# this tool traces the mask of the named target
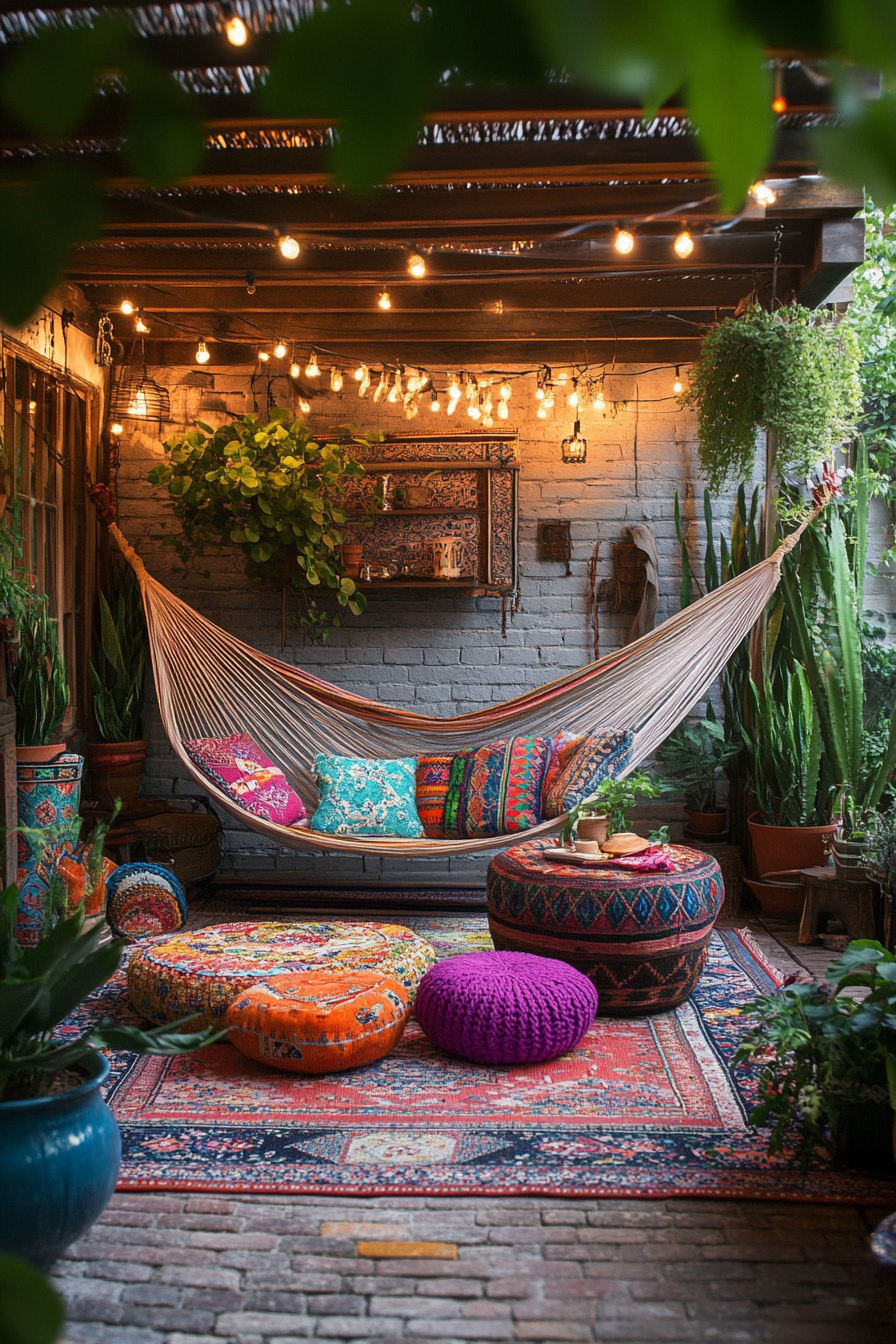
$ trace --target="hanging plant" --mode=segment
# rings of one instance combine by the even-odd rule
[[[854,433],[861,406],[858,347],[853,331],[827,313],[792,305],[770,313],[755,305],[738,318],[726,319],[708,333],[691,373],[690,386],[679,399],[679,405],[697,409],[700,467],[713,494],[754,474],[757,429],[775,432],[778,438],[776,464],[780,476],[802,478]]]
[[[341,443],[317,443],[308,427],[285,409],[274,409],[266,420],[250,413],[216,430],[199,421],[194,429],[168,439],[163,446],[169,459],[148,473],[152,485],[166,486],[182,530],[180,536],[165,538],[186,564],[208,544],[220,549],[236,544],[244,554],[246,576],[296,590],[305,606],[298,623],[315,642],[322,642],[340,618],[317,605],[314,596],[330,589],[339,604],[357,616],[366,609],[366,600],[346,574],[338,552],[347,515],[340,506],[346,480],[363,476],[364,468]]]

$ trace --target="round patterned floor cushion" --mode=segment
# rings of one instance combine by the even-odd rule
[[[376,922],[353,923],[338,921],[292,924],[269,922],[223,924],[179,934],[144,947],[128,964],[128,998],[135,1009],[153,1022],[162,1023],[193,1015],[197,1018],[190,1028],[222,1018],[235,997],[271,975],[316,970],[375,970],[395,978],[414,996],[421,976],[437,959],[431,946],[405,926]]]
[[[226,1012],[230,1042],[248,1057],[282,1070],[308,1074],[326,1074],[369,1064],[389,1053],[401,1038],[410,1012],[410,992],[399,981],[378,971],[337,971],[323,970],[269,977],[237,997]]]
[[[111,928],[118,935],[134,939],[175,932],[184,926],[187,916],[186,900],[180,884],[170,869],[146,862],[135,862],[118,866],[106,879],[106,918]]]
[[[488,1064],[527,1064],[551,1059],[577,1046],[591,1025],[598,1007],[598,993],[587,977],[566,963],[525,953],[492,951],[455,956],[439,963],[423,977],[418,991],[416,1013],[421,1027],[435,1044],[466,1059]]]

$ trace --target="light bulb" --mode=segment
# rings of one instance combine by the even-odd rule
[[[298,409],[304,414],[309,414],[311,407],[307,399],[301,397],[298,401]]]
[[[135,311],[133,303],[129,300],[125,299],[120,303],[120,310],[123,315],[132,315]]]
[[[494,425],[494,419],[490,413],[484,413],[482,417],[482,426],[485,428],[492,428]]]
[[[441,405],[434,387],[431,394],[430,409],[432,413],[438,413],[441,409]]]
[[[110,427],[110,431],[113,435],[120,436],[124,431],[124,426],[119,422],[113,422]]]
[[[409,393],[416,393],[419,388],[421,380],[418,380],[417,375],[411,375],[407,382],[407,389]]]
[[[408,403],[407,401],[405,408],[406,418],[410,420],[416,417],[418,413],[418,404],[416,398],[412,398]]]
[[[301,374],[300,366],[295,362],[293,362],[290,367],[290,376],[295,379],[299,378]]]
[[[267,351],[259,350],[258,353],[258,357],[259,361],[265,363],[269,361],[270,355]]]
[[[604,411],[606,406],[604,395],[601,389],[599,390],[594,397],[592,404],[592,408],[596,411]]]
[[[497,407],[497,411],[498,417],[505,421],[508,417],[509,413],[507,402],[504,400],[499,400]]]
[[[547,410],[553,408],[554,404],[554,398],[552,390],[549,389],[541,405]]]
[[[150,332],[150,328],[145,321],[141,310],[138,314],[135,324],[135,331],[139,334],[147,334]]]
[[[400,368],[396,370],[394,381],[388,393],[387,400],[392,403],[396,403],[403,394],[401,372]]]
[[[273,353],[275,358],[280,359],[284,358],[287,352],[286,344],[282,340],[278,338],[277,342],[274,348]]]
[[[386,374],[384,369],[374,393],[373,400],[377,404],[381,399],[385,393],[386,381]]]
[[[236,47],[241,47],[245,45],[249,35],[247,27],[243,20],[238,15],[232,15],[226,22],[224,26],[224,32],[230,44]]]
[[[501,385],[499,391],[499,397],[503,402],[507,402],[511,398],[512,390],[510,383],[505,381]]]
[[[148,412],[148,408],[145,393],[141,387],[135,393],[127,408],[126,414],[134,418],[145,418]],[[32,402],[31,409],[35,409],[35,405]]]
[[[675,253],[679,258],[684,259],[692,254],[694,247],[693,239],[685,228],[675,239],[673,245],[673,249]]]
[[[355,381],[360,381],[363,377],[367,367],[367,366],[361,363],[354,371],[352,375]]]
[[[567,403],[570,407],[575,408],[579,406],[579,395],[577,389],[574,387],[567,398]]]
[[[673,393],[679,394],[683,391],[683,386],[680,375],[680,370],[678,366],[676,366],[675,379],[673,385]]]
[[[197,363],[204,364],[208,362],[211,357],[205,342],[199,341],[195,357]]]
[[[455,413],[459,402],[459,398],[450,397],[446,409],[449,416],[453,416]]]
[[[408,273],[415,278],[422,278],[426,273],[426,265],[422,256],[415,252],[409,255],[407,265]]]
[[[362,378],[359,385],[358,392],[359,397],[363,398],[367,394],[371,381],[371,380],[369,371],[365,365]]]
[[[306,365],[305,370],[306,377],[316,378],[320,376],[320,369],[317,360],[316,353],[312,352]]]
[[[786,112],[788,107],[787,101],[783,94],[779,94],[774,97],[771,105],[773,112],[780,115]]]
[[[478,404],[472,402],[467,409],[468,416],[475,421],[480,419],[482,413]]]
[[[289,235],[283,235],[279,241],[279,248],[283,257],[289,260],[294,260],[299,256],[301,249],[299,241]]]
[[[633,234],[628,230],[624,229],[618,229],[615,237],[614,244],[615,248],[620,254],[627,255],[631,253],[634,249],[635,241]]]
[[[535,397],[537,401],[542,402],[546,394],[544,387],[538,386],[535,392]]]
[[[384,291],[379,295],[378,302],[378,306],[383,310],[389,310],[391,307],[391,300],[388,291]]]
[[[343,376],[341,370],[336,367],[332,367],[330,373],[330,389],[335,392],[340,392],[343,387]]]
[[[547,411],[543,402],[538,406],[537,413],[537,418],[542,419],[547,419]]]
[[[556,381],[558,386],[563,387],[566,383],[568,379],[568,376],[565,371],[561,371],[557,376]]]
[[[749,189],[749,193],[756,203],[763,206],[768,206],[774,204],[777,198],[775,191],[762,181],[753,184]]]

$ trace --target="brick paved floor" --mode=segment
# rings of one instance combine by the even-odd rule
[[[56,1266],[55,1278],[69,1306],[68,1344],[296,1344],[307,1339],[385,1344],[401,1341],[624,1341],[628,1344],[713,1341],[723,1344],[895,1344],[894,1295],[868,1255],[867,1235],[886,1210],[735,1201],[499,1198],[345,1198],[131,1194],[118,1196],[102,1219]],[[750,922],[769,959],[788,970],[797,963],[817,976],[832,958],[827,948],[795,948],[792,929]]]

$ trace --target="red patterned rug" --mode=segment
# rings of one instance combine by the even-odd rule
[[[108,1096],[124,1134],[121,1189],[343,1194],[527,1194],[667,1197],[676,1195],[884,1203],[896,1203],[896,1185],[853,1171],[822,1166],[805,1175],[766,1155],[763,1138],[745,1125],[755,1086],[751,1068],[731,1063],[741,1029],[740,1006],[775,985],[774,973],[748,935],[727,929],[713,935],[706,972],[690,1001],[673,1012],[642,1019],[598,1018],[579,1048],[551,1063],[516,1068],[474,1066],[437,1050],[413,1021],[394,1054],[368,1067],[315,1079],[283,1074],[251,1062],[226,1043],[175,1060],[116,1056]],[[409,917],[405,920],[445,955],[492,946],[482,916]],[[89,1012],[128,1017],[121,975],[88,1004]]]

